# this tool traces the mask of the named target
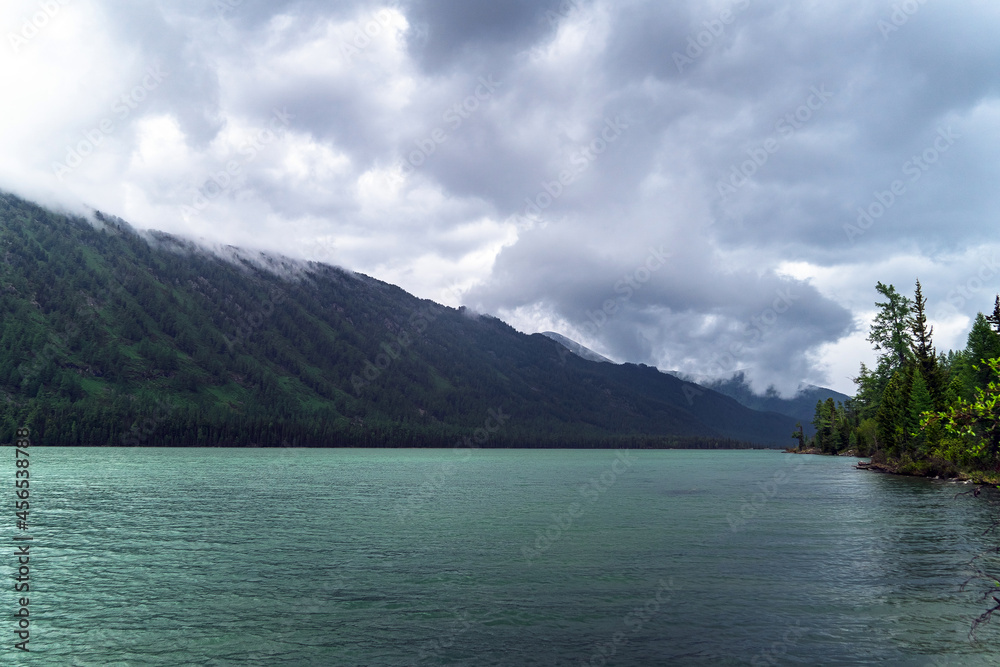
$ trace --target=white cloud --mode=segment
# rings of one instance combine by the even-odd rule
[[[148,227],[340,264],[456,306],[461,302],[496,313],[524,331],[557,330],[612,358],[704,373],[726,353],[760,385],[794,389],[800,381],[826,382],[844,392],[866,349],[866,321],[879,279],[909,294],[918,276],[929,301],[939,348],[964,346],[964,328],[1000,289],[1000,270],[991,272],[997,198],[1000,98],[995,83],[1000,13],[988,2],[962,9],[930,2],[887,40],[876,28],[881,9],[864,2],[742,4],[725,30],[680,72],[672,55],[731,3],[579,2],[551,22],[561,4],[496,0],[489,3],[243,2],[222,13],[194,2],[121,3],[116,0],[69,0],[16,50],[10,42],[38,10],[37,2],[14,1],[0,19],[0,87],[7,92],[0,114],[0,188],[81,210],[86,203]],[[848,240],[843,228],[901,173],[904,162],[932,145],[939,128],[951,124],[962,135],[864,234]],[[622,281],[643,266],[651,247],[668,249],[671,257],[623,301]],[[113,126],[61,181],[52,170],[108,118]],[[751,174],[730,196],[721,199],[717,183],[757,155]],[[783,292],[796,299],[765,328],[754,329]],[[598,328],[590,315],[618,298],[620,308]],[[830,98],[802,113],[816,89],[825,86]],[[196,215],[184,214],[200,194],[209,201]],[[530,224],[522,217],[530,203],[543,204]],[[602,135],[610,122],[624,126],[612,141]],[[167,75],[150,87],[149,68],[161,68]],[[763,161],[759,150],[770,138],[778,143]]]

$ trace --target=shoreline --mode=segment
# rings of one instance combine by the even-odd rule
[[[827,453],[815,448],[809,448],[802,450],[795,448],[787,448],[784,453],[816,455],[821,456],[831,456],[854,457],[860,459],[868,459],[867,461],[859,460],[853,467],[858,470],[870,471],[878,473],[912,477],[920,477],[931,480],[948,481],[1000,488],[1000,474],[981,471],[963,471],[954,466],[943,471],[936,467],[927,468],[922,472],[918,470],[902,470],[900,465],[887,462],[873,462],[871,455],[860,455],[854,450],[848,450],[834,454]],[[941,474],[942,472],[955,474]]]

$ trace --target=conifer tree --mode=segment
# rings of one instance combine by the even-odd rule
[[[841,448],[841,431],[839,427],[839,423],[837,406],[832,397],[828,397],[825,402],[824,407],[824,415],[827,425],[827,446],[825,450],[833,454]]]
[[[926,301],[922,294],[920,281],[917,279],[913,310],[914,316],[910,318],[911,336],[910,349],[919,370],[919,375],[933,402],[933,409],[943,409],[944,389],[944,379],[938,365],[937,355],[932,343],[933,327],[928,326],[926,316]]]
[[[828,422],[826,418],[826,413],[824,404],[822,400],[818,400],[814,412],[814,416],[812,423],[815,429],[815,434],[813,438],[814,446],[822,450],[826,448]]]
[[[797,440],[798,444],[797,448],[799,452],[805,449],[805,441],[803,428],[801,422],[796,422],[796,429],[791,435],[791,437]]]
[[[875,350],[880,352],[877,365],[869,377],[859,376],[858,380],[864,380],[866,386],[861,387],[869,400],[863,400],[865,412],[869,414],[877,411],[880,402],[892,377],[912,360],[910,316],[914,303],[908,298],[898,293],[893,286],[877,282],[876,291],[887,299],[882,302],[876,302],[879,311],[871,325],[868,338]],[[874,402],[870,397],[877,397]]]
[[[877,409],[885,387],[877,373],[869,370],[866,364],[862,361],[858,376],[851,380],[858,386],[854,401],[858,413],[862,419],[873,417]]]
[[[991,372],[984,362],[990,359],[1000,357],[1000,335],[991,329],[989,318],[978,312],[968,337],[965,354],[967,366],[964,371],[963,376],[966,386],[965,396],[969,398],[976,388],[985,388],[992,378]]]
[[[911,357],[910,346],[912,342],[909,319],[914,304],[909,298],[899,294],[891,284],[887,286],[879,281],[875,289],[886,298],[886,302],[875,302],[880,310],[871,326],[868,340],[873,344],[875,349],[884,352],[880,357],[880,362],[885,360],[893,371],[903,366]]]
[[[993,325],[995,332],[1000,333],[1000,295],[996,296],[994,309],[993,313],[985,318],[989,323]]]
[[[912,431],[909,408],[910,398],[910,383],[907,375],[900,371],[892,377],[883,394],[876,417],[877,423],[877,435],[880,445],[889,455],[898,456],[905,451],[909,435]]]
[[[914,444],[921,445],[925,444],[925,433],[918,428],[924,414],[935,410],[935,405],[932,394],[919,366],[912,366],[912,375],[910,395],[908,405],[908,424],[912,430],[908,434]]]

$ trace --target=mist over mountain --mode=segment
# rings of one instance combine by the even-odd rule
[[[728,378],[701,377],[682,373],[678,371],[663,371],[672,376],[701,386],[734,399],[742,405],[754,410],[778,413],[792,418],[801,423],[807,436],[815,432],[812,422],[817,402],[825,402],[829,397],[840,403],[850,400],[850,397],[834,390],[804,383],[792,397],[784,398],[772,385],[762,394],[754,391],[750,380],[743,371],[738,371]],[[544,332],[544,335],[560,343],[568,351],[582,358],[607,363],[615,363],[570,338],[554,332]]]
[[[802,385],[792,397],[784,398],[771,386],[762,394],[755,393],[749,380],[743,372],[738,372],[728,379],[715,379],[698,382],[703,386],[739,401],[743,405],[760,411],[771,411],[790,416],[801,423],[807,435],[811,435],[816,431],[812,424],[817,402],[825,402],[829,397],[840,403],[850,400],[850,396],[830,389],[813,385]]]
[[[139,232],[120,219],[97,212],[93,220],[57,214],[7,194],[0,198],[0,305],[4,327],[0,343],[0,391],[3,397],[0,436],[9,439],[17,425],[29,424],[47,444],[450,446],[477,435],[485,446],[730,446],[743,442],[785,446],[794,423],[786,416],[747,409],[731,398],[640,365],[599,363],[566,353],[564,346],[543,335],[523,335],[498,319],[421,300],[392,285],[335,267],[227,247],[207,249],[184,239],[156,232]]]
[[[541,334],[559,343],[569,351],[584,359],[597,362],[608,363],[614,363],[613,361],[601,355],[573,340],[556,332],[546,331]]]

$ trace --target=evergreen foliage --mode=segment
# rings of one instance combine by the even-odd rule
[[[524,336],[494,317],[474,315],[413,297],[397,287],[334,267],[236,251],[227,259],[164,233],[138,233],[122,220],[98,212],[93,221],[56,214],[7,194],[0,199],[0,442],[10,442],[17,427],[28,426],[39,443],[57,445],[294,446],[435,446],[664,447],[741,447],[750,442],[780,447],[794,421],[780,415],[751,411],[728,398],[644,366],[603,364],[560,353],[561,345],[541,335]],[[489,433],[484,426],[497,411],[510,417]]]
[[[876,291],[886,299],[875,304],[880,308],[871,326],[869,340],[880,354],[875,371],[863,365],[854,381],[859,389],[853,406],[820,404],[816,408],[815,422],[822,427],[810,444],[833,454],[846,448],[902,472],[953,475],[963,471],[989,476],[1000,472],[1000,294],[996,299],[992,315],[977,314],[963,350],[937,354],[932,341],[933,331],[926,320],[926,302],[918,279],[913,300],[899,294],[892,285],[877,284]],[[841,435],[844,428],[848,430],[846,441]]]

